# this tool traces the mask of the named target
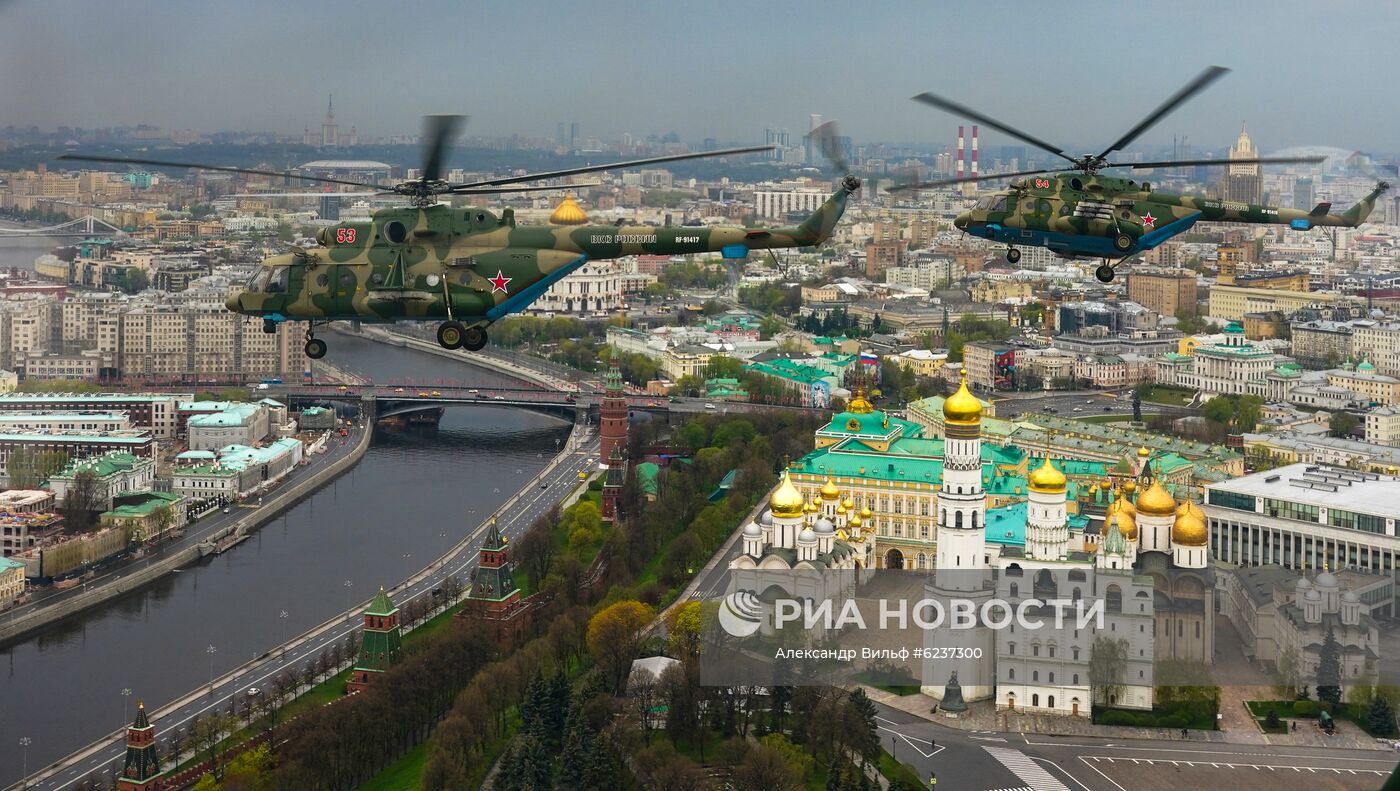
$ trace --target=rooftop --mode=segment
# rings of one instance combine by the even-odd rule
[[[1400,478],[1327,465],[1297,463],[1208,485],[1208,492],[1223,491],[1296,503],[1400,518]]]

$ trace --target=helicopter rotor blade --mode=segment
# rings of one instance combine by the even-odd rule
[[[73,154],[64,154],[55,158],[59,160],[181,168],[211,171],[294,178],[298,180],[391,190],[392,186],[375,182],[369,183],[291,173],[272,171],[161,160]]]
[[[642,165],[745,154],[771,151],[774,147],[765,145],[744,147],[703,152],[695,152],[654,157],[551,171],[458,184],[449,186],[447,192],[457,194],[478,188],[514,184],[617,169]]]
[[[596,181],[554,185],[489,187],[474,189],[465,189],[453,190],[452,195],[486,195],[510,193],[542,192],[555,191],[569,191],[584,187],[600,186],[603,182]]]
[[[816,142],[823,157],[838,171],[841,177],[850,174],[850,168],[840,142],[839,128],[834,120],[821,124],[810,133],[811,138]]]
[[[1211,66],[1182,88],[1096,157],[1100,163],[1110,154],[1125,147],[1179,106],[1203,90],[1216,80],[1228,73],[1230,69],[1219,66]]]
[[[1035,146],[1073,163],[1076,161],[1058,147],[961,104],[928,92],[912,97],[914,101],[920,102],[945,111],[951,114],[962,116],[978,122],[991,128]]]
[[[1326,157],[1320,156],[1310,157],[1269,157],[1237,160],[1221,159],[1174,160],[1136,163],[1120,163],[1105,165],[1104,168],[1114,168],[1127,167],[1140,170],[1162,167],[1242,165],[1253,164],[1317,164],[1325,161]]]
[[[461,128],[465,124],[467,117],[462,115],[431,115],[425,117],[423,138],[425,147],[424,151],[423,170],[421,178],[423,182],[438,181],[442,179],[442,168],[449,150]]]
[[[1064,168],[1052,170],[1040,169],[1022,171],[1009,173],[983,174],[973,177],[943,179],[934,181],[895,185],[888,188],[887,192],[897,192],[933,188],[1001,179],[1006,179],[1041,174],[1049,174],[1076,171],[1080,168]]]

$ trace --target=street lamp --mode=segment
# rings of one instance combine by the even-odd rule
[[[212,643],[206,647],[206,653],[209,658],[209,682],[210,694],[213,694],[213,665],[214,655],[217,651],[217,649]]]
[[[32,742],[31,738],[26,736],[19,739],[19,744],[22,748],[23,752],[22,781],[22,788],[28,788],[27,763],[27,749]]]
[[[279,644],[284,655],[285,653],[285,646],[286,642],[285,637],[286,620],[289,616],[288,612],[282,609],[279,614],[280,634],[280,640]]]
[[[129,715],[129,697],[132,693],[131,688],[124,688],[119,691],[123,698],[124,713],[123,718],[123,724],[129,722],[128,713]]]
[[[347,612],[347,622],[351,620],[350,613],[350,602],[351,590],[353,583],[351,580],[347,579],[342,582],[346,592],[346,604],[345,608]]]

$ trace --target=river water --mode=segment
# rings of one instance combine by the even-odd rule
[[[378,434],[360,464],[328,487],[306,499],[229,552],[172,575],[147,588],[49,628],[0,651],[0,788],[19,779],[21,771],[20,737],[31,737],[27,764],[31,772],[121,726],[141,699],[154,709],[209,681],[211,644],[214,676],[221,674],[373,594],[404,579],[438,557],[545,465],[570,425],[547,415],[507,408],[473,407],[447,410],[437,433]],[[390,347],[336,333],[326,333],[329,362],[385,382],[395,378],[422,381],[454,380],[487,386],[508,384],[487,371],[428,354]]]

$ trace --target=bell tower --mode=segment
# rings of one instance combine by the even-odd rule
[[[128,727],[126,756],[123,769],[117,783],[118,791],[160,791],[166,787],[166,777],[160,766],[156,745],[155,728],[150,724],[142,702],[138,702],[138,711],[134,722]]]

